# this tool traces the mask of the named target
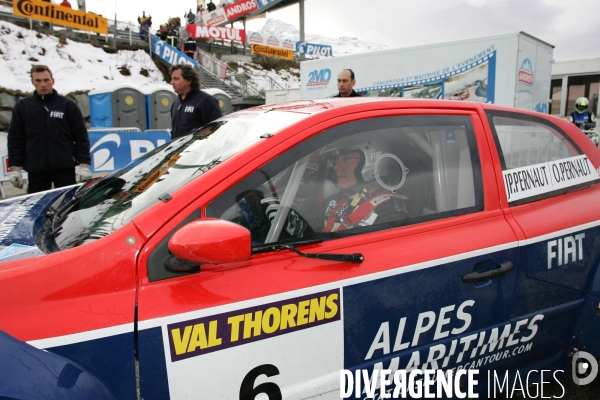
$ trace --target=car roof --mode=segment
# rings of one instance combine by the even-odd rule
[[[429,108],[474,110],[475,109],[490,109],[502,111],[516,111],[526,113],[534,113],[533,111],[478,102],[468,101],[434,99],[412,98],[368,97],[351,97],[347,98],[330,98],[310,100],[302,100],[258,106],[243,111],[283,111],[296,112],[314,115],[336,109],[340,111],[345,108],[355,108],[360,105],[362,111],[375,110],[381,108],[385,109],[396,108]],[[540,115],[544,114],[535,113]]]

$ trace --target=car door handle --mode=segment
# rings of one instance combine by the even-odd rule
[[[483,272],[471,272],[467,274],[462,277],[462,281],[465,283],[469,283],[491,279],[497,278],[504,275],[508,274],[514,267],[513,263],[509,261],[498,264],[498,268],[489,271]]]

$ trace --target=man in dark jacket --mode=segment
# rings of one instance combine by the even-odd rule
[[[221,117],[222,113],[217,100],[212,96],[204,92],[200,91],[200,77],[198,73],[191,65],[185,64],[175,64],[170,68],[171,80],[171,84],[178,97],[173,103],[171,109],[172,128],[171,135],[173,139],[190,134],[192,130],[200,127]]]
[[[185,16],[187,19],[187,23],[190,24],[194,24],[196,19],[196,14],[192,12],[191,8],[190,7],[189,11]]]
[[[75,166],[79,165],[77,181],[89,180],[92,176],[89,168],[90,160],[90,142],[82,114],[77,105],[72,101],[60,95],[53,89],[54,81],[50,69],[43,65],[34,65],[30,73],[35,90],[32,96],[18,101],[14,108],[7,140],[10,171],[9,180],[17,188],[23,188],[22,167],[28,172],[29,181],[28,194],[51,189],[53,183],[55,188],[76,184]]]
[[[356,82],[354,72],[350,69],[343,69],[338,75],[337,79],[338,91],[340,92],[332,97],[361,97],[362,95],[355,92],[353,88]]]

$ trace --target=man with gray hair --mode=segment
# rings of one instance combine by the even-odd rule
[[[171,80],[171,84],[178,97],[174,102],[171,108],[172,127],[171,134],[172,139],[184,136],[190,134],[192,130],[200,127],[221,117],[222,113],[217,100],[212,96],[204,92],[200,91],[200,77],[198,72],[189,64],[175,64],[170,68]]]

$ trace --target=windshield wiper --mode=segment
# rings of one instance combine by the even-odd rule
[[[298,250],[292,245],[282,245],[282,247],[293,251],[299,255],[308,258],[312,258],[344,262],[361,263],[364,261],[364,257],[361,253],[345,254],[323,254],[303,253]]]
[[[364,261],[364,257],[361,253],[345,254],[324,254],[304,253],[295,248],[298,246],[322,242],[323,240],[318,238],[301,241],[298,241],[290,243],[284,243],[251,249],[253,253],[256,253],[268,251],[285,249],[290,250],[303,257],[335,261],[358,263],[362,263]]]
[[[74,196],[66,202],[63,206],[57,209],[53,209],[49,210],[46,215],[50,220],[50,235],[55,236],[57,232],[61,229],[60,225],[65,218],[70,212],[79,202],[81,197]]]

